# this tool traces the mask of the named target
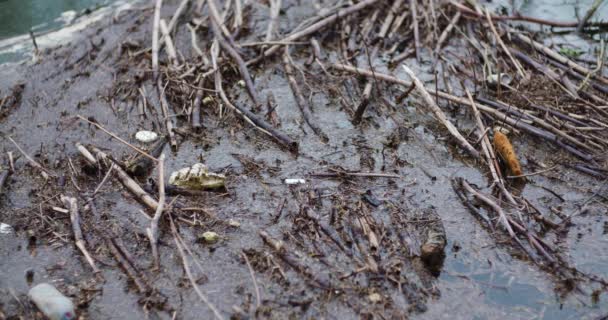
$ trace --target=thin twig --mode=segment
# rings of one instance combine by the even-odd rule
[[[165,156],[162,152],[159,158],[157,166],[158,170],[158,176],[159,196],[158,205],[156,209],[155,213],[151,221],[150,228],[147,229],[147,234],[149,238],[154,259],[155,267],[160,270],[160,259],[158,250],[157,246],[158,238],[158,224],[163,212],[165,204],[165,194],[164,171],[164,162]]]

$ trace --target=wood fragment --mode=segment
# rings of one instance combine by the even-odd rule
[[[158,225],[163,213],[164,208],[165,204],[165,194],[164,171],[164,161],[165,157],[163,152],[158,159],[157,167],[158,169],[158,178],[159,196],[158,205],[156,209],[155,213],[151,221],[150,227],[146,230],[149,238],[153,256],[154,260],[155,268],[160,270],[160,260],[157,243],[158,241]]]
[[[61,200],[65,207],[69,208],[70,219],[74,236],[75,243],[78,248],[84,256],[86,260],[91,267],[95,273],[101,273],[100,269],[96,265],[92,257],[86,248],[84,239],[80,225],[80,216],[79,212],[76,198],[68,197],[61,195]]]
[[[429,93],[425,88],[423,84],[416,76],[413,71],[406,66],[402,65],[403,68],[413,81],[415,83],[417,91],[418,91],[425,101],[427,106],[433,113],[438,120],[447,128],[450,133],[456,140],[458,144],[472,156],[475,158],[479,158],[479,153],[470,144],[460,133],[456,127],[448,120],[446,116],[441,109],[437,106],[435,102]]]

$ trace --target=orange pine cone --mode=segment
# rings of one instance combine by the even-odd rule
[[[497,130],[494,133],[494,145],[495,149],[502,159],[504,160],[511,175],[518,176],[523,174],[519,161],[513,147],[506,135],[501,132]]]

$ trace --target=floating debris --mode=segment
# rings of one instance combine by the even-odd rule
[[[53,285],[46,283],[42,283],[31,288],[28,294],[29,297],[43,314],[51,320],[67,320],[76,319],[73,302],[56,289]]]
[[[13,230],[12,226],[9,225],[4,223],[0,223],[0,234],[9,234],[13,233],[14,230]]]
[[[207,166],[201,163],[196,163],[191,167],[182,169],[172,173],[169,179],[169,184],[174,186],[183,187],[196,190],[213,189],[221,188],[225,186],[225,176],[222,174],[218,174],[209,172]]]
[[[158,134],[152,131],[142,130],[143,131],[138,131],[135,135],[135,139],[142,143],[146,143],[144,144],[155,142],[158,138]]]
[[[381,301],[382,301],[382,296],[380,294],[376,293],[371,293],[368,297],[371,302],[373,303],[377,303]]]
[[[229,219],[228,224],[230,226],[235,228],[239,228],[241,226],[240,222],[237,222],[239,221],[233,219]]]
[[[291,185],[298,184],[305,184],[306,182],[306,180],[304,179],[295,179],[291,178],[293,179],[286,179],[284,180],[285,184]]]
[[[208,244],[211,244],[216,242],[219,240],[219,236],[216,232],[210,231],[205,231],[201,236],[202,241]]]
[[[502,73],[498,74],[492,74],[488,75],[486,79],[488,84],[493,86],[497,86],[499,83],[499,79],[500,81],[500,85],[509,85],[512,81],[512,77],[509,75],[505,73]]]
[[[497,152],[504,161],[510,174],[513,176],[521,176],[523,173],[521,166],[513,147],[511,143],[505,134],[499,130],[495,130],[494,135],[494,146]]]

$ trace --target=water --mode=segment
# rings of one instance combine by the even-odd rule
[[[21,60],[31,53],[31,41],[28,35],[30,30],[35,34],[37,38],[71,25],[80,18],[88,16],[97,12],[115,2],[117,0],[0,0],[0,63]]]

